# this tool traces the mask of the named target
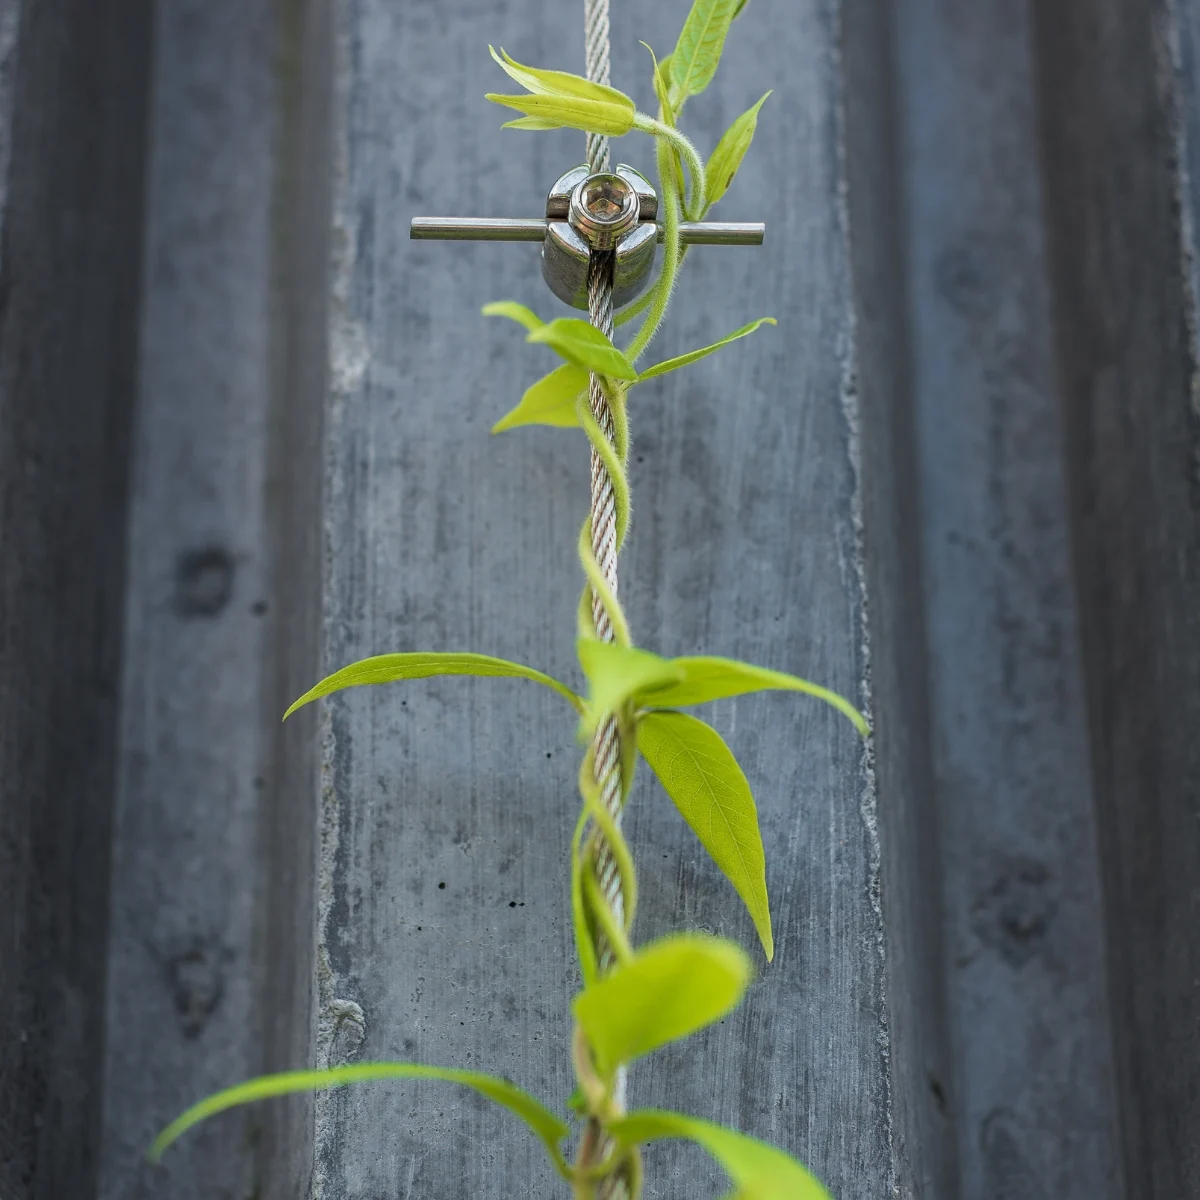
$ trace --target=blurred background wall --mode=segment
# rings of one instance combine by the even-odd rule
[[[530,247],[410,244],[413,214],[536,215],[552,179],[583,156],[582,135],[497,135],[488,42],[528,62],[582,69],[582,11],[542,0],[0,0],[0,1199],[555,1195],[538,1150],[504,1117],[437,1086],[404,1085],[240,1109],[194,1131],[154,1170],[142,1162],[148,1139],[193,1099],[260,1071],[391,1056],[500,1070],[559,1106],[566,1098],[571,977],[563,863],[575,811],[573,731],[551,699],[485,680],[353,692],[279,725],[285,705],[327,670],[380,650],[472,648],[573,677],[574,544],[587,484],[582,442],[553,430],[487,435],[538,369],[516,336],[475,315],[492,298],[553,310]],[[766,838],[778,951],[736,1017],[635,1070],[632,1097],[735,1123],[807,1160],[838,1198],[1179,1200],[1200,1186],[1200,403],[1196,387],[1200,6],[1193,0],[753,0],[732,31],[720,74],[686,116],[702,150],[768,87],[775,88],[723,216],[769,223],[765,250],[693,253],[664,357],[769,312],[781,325],[636,399],[635,520],[622,580],[638,641],[663,653],[729,653],[820,679],[869,708],[876,733],[866,754],[844,722],[792,697],[743,698],[713,709],[755,786]],[[640,938],[686,922],[746,939],[750,926],[651,780],[641,780],[629,818],[644,885]],[[666,54],[688,6],[612,1],[614,83],[651,106],[644,39]],[[650,1155],[651,1195],[720,1194],[719,1173],[691,1150],[670,1146]],[[651,165],[632,137],[617,157]]]

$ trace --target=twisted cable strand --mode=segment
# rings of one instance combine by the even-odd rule
[[[603,586],[589,586],[591,622],[596,637],[611,643],[626,626],[618,602],[618,554],[627,519],[627,486],[615,489],[610,469],[615,451],[622,468],[628,443],[624,428],[618,432],[602,377],[594,373],[589,378],[588,406],[592,420],[584,423],[590,442],[590,514],[581,547],[586,575]],[[594,786],[586,788],[585,799],[597,799],[607,819],[592,818],[593,828],[587,843],[591,866],[606,913],[593,922],[596,961],[601,974],[609,972],[619,956],[611,937],[622,937],[633,912],[626,913],[626,894],[621,863],[632,863],[619,829],[626,784],[620,732],[615,717],[608,717],[598,726],[589,755]],[[585,0],[586,74],[589,80],[607,85],[610,80],[609,0]],[[592,250],[588,273],[588,309],[590,322],[611,339],[614,330],[612,297],[615,253]],[[597,1183],[599,1200],[623,1200],[630,1195],[636,1174],[626,1162]],[[603,1161],[614,1147],[597,1120],[589,1121],[581,1148],[581,1164]],[[605,135],[587,134],[587,157],[592,172],[609,170],[609,141]],[[618,1109],[624,1109],[624,1069],[618,1072],[613,1100]],[[614,853],[613,839],[622,843]]]
[[[585,0],[586,76],[589,81],[606,85],[610,84],[610,28],[608,0]],[[607,171],[609,166],[609,141],[606,135],[588,133],[587,138],[587,158],[592,171]]]
[[[618,592],[618,534],[617,505],[610,471],[596,445],[591,446],[591,478],[590,548],[613,600]],[[595,776],[604,806],[619,826],[622,803],[620,744],[616,720],[610,717],[600,725],[594,742]],[[593,251],[589,264],[588,286],[590,322],[611,338],[613,329],[612,284],[614,257],[613,251]],[[617,923],[624,923],[624,899],[620,876],[607,841],[597,838],[595,862],[598,881]],[[611,446],[615,438],[613,416],[601,378],[592,373],[589,384],[589,408],[600,433]],[[605,604],[606,597],[592,588],[592,617],[596,635],[604,641],[614,641],[613,622]],[[597,961],[602,972],[612,968],[615,953],[605,937],[597,945]]]

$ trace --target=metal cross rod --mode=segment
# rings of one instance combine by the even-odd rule
[[[426,217],[412,218],[409,237],[414,240],[481,241],[511,242],[544,242],[549,218],[494,218]],[[680,222],[680,242],[685,245],[712,245],[755,246],[763,244],[766,224],[757,222]],[[657,230],[657,242],[663,243],[665,235],[665,229],[660,225]]]
[[[648,180],[633,168],[620,163],[611,171],[594,171],[586,164],[569,169],[554,184],[547,198],[545,216],[537,218],[414,217],[409,230],[413,240],[541,242],[543,274],[552,291],[568,304],[581,309],[588,309],[588,273],[592,255],[599,252],[613,251],[612,297],[615,308],[629,303],[649,282],[657,244],[665,241],[665,226],[658,221],[658,197]],[[681,221],[679,231],[681,245],[761,245],[765,235],[764,223]]]

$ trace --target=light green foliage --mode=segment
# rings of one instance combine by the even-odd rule
[[[491,431],[497,433],[521,426],[538,424],[563,428],[579,427],[577,403],[588,384],[588,371],[570,362],[539,380],[525,392],[520,403],[501,419]],[[716,343],[655,364],[639,374],[629,387],[691,364],[756,331],[764,324],[776,325],[775,318],[761,318],[740,328]],[[503,315],[517,321],[533,332],[548,328],[531,310],[514,302],[495,302],[484,307],[486,315]],[[530,337],[530,341],[542,340],[540,333],[538,338]]]
[[[663,1110],[638,1110],[610,1123],[608,1130],[624,1144],[633,1145],[674,1138],[690,1140],[703,1147],[725,1170],[738,1189],[730,1199],[755,1200],[831,1200],[830,1195],[815,1177],[793,1158],[775,1147],[700,1118]]]
[[[533,333],[544,326],[545,322],[526,306],[514,301],[495,301],[484,305],[481,311],[485,316],[502,316],[514,321],[524,327],[528,333]]]
[[[518,427],[537,424],[556,427],[579,427],[576,404],[588,384],[589,372],[571,363],[566,363],[542,378],[527,389],[518,405],[493,426],[492,433],[498,433]]]
[[[606,1072],[717,1021],[739,1003],[753,973],[748,956],[735,943],[701,934],[683,934],[665,937],[644,947],[631,960],[585,988],[573,1001],[573,1012],[586,1034],[600,1070]]]
[[[706,357],[727,345],[756,331],[764,324],[777,325],[775,318],[765,317],[747,324],[715,343],[653,365],[639,375],[639,383],[688,365]]]
[[[751,144],[756,130],[759,111],[771,92],[767,91],[757,103],[736,119],[721,138],[709,159],[707,175],[708,183],[707,203],[710,208],[725,195]]]
[[[285,714],[284,719],[306,704],[335,692],[351,687],[441,676],[470,676],[526,678],[542,684],[559,693],[579,711],[583,711],[583,702],[570,688],[549,676],[532,668],[495,657],[466,652],[408,652],[374,656],[349,665],[325,678],[293,703]]]
[[[578,75],[523,66],[501,51],[502,57],[489,47],[493,57],[507,74],[530,91],[528,95],[487,94],[486,99],[521,111],[527,117],[509,123],[509,127],[538,130],[568,127],[611,136],[622,136],[634,127],[635,107],[632,99],[615,89],[591,82]]]
[[[741,7],[738,0],[695,0],[685,23],[670,61],[672,80],[678,99],[674,106],[678,109],[682,100],[701,93],[706,89],[716,71],[730,24]]]
[[[731,659],[709,656],[687,656],[671,660],[683,673],[681,678],[640,696],[642,702],[655,707],[675,707],[692,705],[762,690],[784,690],[801,692],[823,700],[848,718],[863,737],[868,736],[869,728],[864,717],[850,702],[830,690],[795,676]]]
[[[736,1190],[727,1200],[830,1200],[822,1186],[785,1152],[693,1116],[650,1109],[622,1116],[616,1068],[719,1020],[741,1000],[751,977],[750,958],[737,944],[698,933],[677,934],[635,949],[631,929],[639,894],[633,859],[616,814],[629,797],[638,753],[646,759],[683,817],[746,904],[769,961],[774,953],[761,831],[750,785],[728,746],[713,728],[676,708],[769,688],[804,692],[834,706],[866,736],[867,722],[848,700],[801,678],[729,659],[710,657],[665,658],[634,647],[625,614],[592,549],[590,517],[579,534],[578,551],[586,582],[579,608],[579,660],[589,686],[586,701],[560,681],[522,664],[480,654],[411,652],[379,655],[344,667],[305,692],[286,713],[344,688],[441,676],[523,677],[553,689],[577,710],[585,736],[611,715],[617,731],[618,775],[596,765],[598,739],[585,753],[578,773],[582,806],[570,844],[570,910],[584,987],[572,1003],[578,1027],[572,1049],[578,1086],[567,1106],[589,1123],[576,1166],[567,1166],[559,1147],[569,1128],[545,1107],[506,1080],[467,1071],[403,1063],[370,1063],[261,1077],[207,1098],[168,1125],[150,1151],[154,1158],[192,1125],[229,1107],[285,1094],[388,1079],[436,1079],[468,1086],[519,1116],[544,1145],[578,1200],[595,1196],[598,1180],[620,1172],[631,1200],[641,1197],[640,1143],[683,1137],[702,1145],[728,1171]],[[775,319],[754,320],[713,344],[662,361],[638,373],[636,366],[664,319],[685,251],[679,234],[682,220],[700,220],[727,192],[752,142],[765,95],[726,130],[707,165],[677,124],[681,112],[712,81],[732,22],[747,0],[694,0],[673,53],[658,62],[650,49],[659,117],[639,112],[630,96],[572,73],[528,67],[489,46],[492,58],[526,93],[486,97],[523,114],[506,126],[526,130],[572,128],[615,137],[636,130],[654,138],[662,241],[661,272],[652,286],[615,321],[641,320],[624,351],[586,321],[569,317],[545,322],[530,308],[509,300],[487,304],[483,313],[520,324],[529,343],[552,348],[565,362],[530,386],[492,432],[530,425],[581,427],[612,483],[615,547],[619,552],[629,523],[627,394],[631,387],[703,359]],[[612,425],[603,429],[588,402],[589,374],[598,374]],[[615,642],[595,637],[594,602],[606,613]],[[610,904],[609,887],[618,888],[623,905]]]
[[[529,333],[527,339],[530,343],[548,345],[571,364],[624,381],[636,380],[637,372],[624,355],[603,332],[586,321],[576,318],[557,318],[549,323]]]
[[[661,708],[687,706],[762,690],[787,690],[805,693],[823,700],[848,717],[864,737],[868,732],[866,721],[850,702],[830,690],[795,676],[731,659],[709,656],[687,656],[668,660],[641,649],[600,643],[588,648],[589,662],[583,663],[584,642],[580,644],[581,663],[595,693],[600,679],[605,701],[613,707],[628,700],[648,707]]]
[[[742,899],[753,920],[768,961],[773,958],[774,949],[765,873],[765,857],[756,806],[748,782],[733,754],[718,733],[699,719],[680,712],[662,711],[647,713],[637,724],[637,742],[639,750],[690,827]]]
[[[566,1124],[537,1100],[507,1080],[482,1073],[403,1062],[375,1062],[349,1065],[323,1070],[293,1071],[259,1077],[209,1096],[182,1114],[157,1136],[149,1152],[152,1161],[157,1161],[166,1149],[186,1131],[204,1119],[231,1108],[256,1101],[302,1092],[325,1090],[351,1084],[397,1079],[429,1079],[455,1083],[468,1087],[501,1105],[520,1118],[543,1143],[559,1171],[565,1175],[567,1170],[558,1144],[571,1132]]]
[[[646,42],[641,43],[649,52],[652,59],[652,81],[655,94],[660,106],[661,119],[670,127],[674,127],[676,123],[676,114],[670,98],[671,82],[670,67],[671,55],[660,63],[652,47]]]
[[[637,380],[637,373],[626,357],[601,330],[578,318],[557,318],[548,323],[542,321],[532,310],[514,301],[495,301],[482,308],[483,315],[507,317],[527,329],[526,342],[549,346],[573,366],[602,374],[621,381]]]
[[[580,638],[576,646],[582,669],[589,683],[587,706],[589,727],[593,727],[598,720],[648,690],[653,690],[683,679],[682,673],[672,663],[650,652],[600,641],[594,638]]]

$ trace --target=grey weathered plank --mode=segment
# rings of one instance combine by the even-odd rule
[[[947,1086],[957,1126],[961,1190],[968,1195],[996,1193],[1090,1197],[1116,1194],[1119,1189],[1114,1068],[1108,1048],[1104,939],[1076,603],[1070,569],[1067,499],[1039,170],[1038,108],[1025,6],[980,2],[966,15],[916,1],[896,24],[900,116],[906,135],[903,181],[913,382],[937,817],[943,848],[940,864],[946,973],[955,1077]]]
[[[204,1094],[261,1070],[264,1025],[261,964],[262,804],[272,726],[261,702],[272,623],[266,546],[272,262],[271,211],[278,114],[274,93],[278,35],[272,3],[161,3],[156,27],[137,432],[132,472],[119,789],[113,836],[102,1196],[128,1197],[139,1174],[179,1197],[248,1193],[253,1187],[253,1110],[201,1129],[176,1150],[159,1173],[141,1165],[148,1143],[165,1121]]]
[[[1,5],[0,164],[4,171],[0,308],[0,889],[0,1195],[50,1198],[93,1195],[99,1159],[109,835],[112,805],[125,533],[125,491],[136,347],[150,5],[143,0],[45,0]]]
[[[1196,35],[1200,17],[1194,1],[1148,6],[1129,0],[1102,0],[1086,17],[1062,2],[1039,7],[1037,26],[1060,363],[1076,570],[1107,924],[1114,1051],[1122,1100],[1121,1141],[1128,1195],[1166,1198],[1200,1192],[1199,1100],[1196,1064],[1200,1059],[1200,826],[1197,821],[1200,789],[1200,500],[1200,409],[1197,404],[1194,243],[1185,234],[1196,227]],[[1169,40],[1176,34],[1193,48],[1175,77]]]
[[[307,1099],[238,1110],[195,1131],[155,1170],[142,1162],[148,1142],[167,1120],[207,1093],[266,1070],[304,1066],[309,1056],[313,960],[314,731],[310,715],[280,727],[281,711],[315,674],[319,580],[320,419],[323,402],[327,259],[329,13],[324,3],[200,3],[172,0],[159,5],[136,442],[132,479],[120,776],[113,843],[112,917],[108,966],[102,1197],[302,1196],[311,1174],[311,1111]]]
[[[948,6],[914,1],[888,17],[871,3],[847,7],[848,160],[862,389],[867,566],[874,636],[890,979],[900,1173],[911,1172],[919,1195],[1174,1196],[1194,1193],[1195,991],[1196,753],[1188,715],[1197,693],[1194,347],[1194,280],[1186,236],[1195,203],[1176,167],[1195,153],[1195,6],[1124,3]],[[914,997],[949,1015],[945,1033],[914,1007]],[[1180,75],[1172,75],[1171,35],[1178,34]]]
[[[893,1079],[895,1179],[900,1196],[950,1197],[958,1194],[955,1126],[948,1098],[953,1075],[945,982],[938,824],[931,733],[932,714],[926,674],[929,635],[925,610],[914,398],[905,285],[904,205],[900,203],[903,154],[896,117],[895,13],[884,0],[846,0],[842,22],[845,172],[856,317],[856,380],[860,420],[864,566],[870,609],[874,765],[880,802],[881,898],[885,920],[890,1065]]]
[[[554,313],[530,247],[410,245],[404,229],[413,212],[529,213],[583,137],[506,134],[480,94],[497,76],[481,52],[490,39],[536,62],[582,60],[578,4],[161,1],[152,57],[150,7],[139,0],[9,0],[0,14],[0,1195],[341,1197],[557,1194],[534,1144],[501,1114],[437,1085],[397,1085],[234,1112],[191,1134],[157,1173],[139,1165],[145,1140],[189,1099],[258,1070],[367,1056],[416,1057],[502,1070],[560,1104],[570,1086],[564,1051],[572,986],[564,875],[577,751],[569,714],[536,688],[447,681],[347,695],[279,726],[280,709],[325,667],[383,648],[469,646],[522,658],[573,678],[574,538],[585,501],[585,451],[578,435],[533,430],[490,439],[487,427],[549,362],[475,309],[508,294]],[[666,653],[707,648],[802,671],[872,704],[875,761],[830,712],[794,696],[747,699],[712,709],[756,784],[769,844],[779,952],[741,1011],[714,1031],[634,1069],[631,1097],[720,1117],[799,1152],[844,1196],[1182,1196],[1198,1190],[1195,1104],[1200,651],[1195,401],[1200,11],[1195,1],[1017,5],[758,0],[735,30],[719,81],[688,110],[701,147],[771,85],[755,149],[722,215],[769,220],[767,250],[694,252],[663,355],[771,311],[785,324],[635,397],[635,523],[622,577],[638,638]],[[641,778],[628,827],[645,874],[639,937],[691,923],[751,940],[749,923],[648,776]],[[640,36],[667,50],[685,6],[615,2],[615,79],[650,104]],[[718,1173],[691,1149],[655,1149],[650,1196],[716,1190]]]
[[[574,678],[572,614],[579,580],[572,549],[586,499],[582,439],[540,430],[491,440],[486,430],[546,363],[512,330],[477,317],[480,302],[511,295],[551,312],[533,254],[516,247],[410,245],[404,226],[416,211],[515,215],[535,209],[552,177],[582,154],[582,136],[497,134],[500,115],[484,103],[489,39],[530,61],[579,65],[583,41],[578,6],[525,1],[504,11],[465,0],[433,9],[364,0],[344,7],[341,54],[347,75],[335,114],[344,169],[334,205],[339,243],[328,446],[326,666],[385,649],[467,647],[510,656]],[[725,652],[803,672],[861,698],[865,665],[850,426],[852,331],[839,175],[835,10],[763,1],[732,35],[721,76],[689,112],[704,147],[769,85],[776,88],[726,215],[769,220],[768,251],[695,253],[662,352],[681,350],[761,313],[778,313],[784,326],[638,397],[635,404],[635,522],[622,585],[639,639],[656,650]],[[328,702],[321,926],[327,1032],[350,1001],[362,1009],[365,1029],[344,1020],[321,1054],[415,1058],[501,1070],[559,1105],[570,1089],[565,1051],[572,986],[564,856],[577,804],[572,719],[554,698],[513,683],[444,681],[354,693]],[[877,1197],[889,1186],[889,1110],[872,790],[850,725],[812,702],[773,696],[723,704],[714,713],[756,784],[769,851],[779,952],[738,1016],[633,1071],[632,1097],[728,1120],[807,1158],[841,1197]],[[502,1116],[432,1084],[343,1093],[318,1102],[318,1175],[330,1196],[553,1194],[540,1151]],[[644,778],[632,803],[630,832],[645,875],[640,937],[691,924],[749,938],[751,926],[656,787]],[[614,3],[614,79],[650,103],[642,38],[668,50],[686,5],[642,7]],[[652,1153],[652,1196],[691,1191],[720,1176],[693,1153],[669,1146]],[[617,151],[647,166],[646,150],[631,139]]]

